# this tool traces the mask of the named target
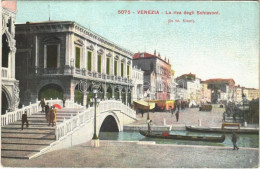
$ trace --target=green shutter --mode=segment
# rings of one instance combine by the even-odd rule
[[[80,48],[78,47],[76,47],[76,68],[80,68]]]
[[[114,75],[117,76],[117,61],[114,61]]]
[[[128,64],[127,69],[127,75],[129,78],[130,70],[130,66]]]
[[[110,58],[107,58],[107,68],[106,72],[109,76],[110,72]]]
[[[98,55],[98,72],[101,73],[101,55]]]
[[[91,71],[92,69],[92,53],[90,52],[88,52],[88,70]]]
[[[124,74],[124,63],[121,63],[121,75],[123,78]]]

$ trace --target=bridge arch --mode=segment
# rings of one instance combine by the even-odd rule
[[[122,131],[122,127],[123,128],[117,115],[115,112],[104,112],[106,113],[102,113],[100,118],[99,119],[98,131],[101,132],[103,131],[116,132]]]

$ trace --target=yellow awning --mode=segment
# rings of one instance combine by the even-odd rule
[[[155,103],[153,103],[149,102],[149,103],[143,100],[138,100],[134,101],[134,102],[136,106],[136,108],[138,108],[142,110],[150,110],[154,108],[155,108]]]

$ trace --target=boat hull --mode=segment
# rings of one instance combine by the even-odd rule
[[[186,126],[186,130],[188,131],[197,132],[203,132],[218,133],[232,133],[234,132],[244,134],[259,134],[259,130],[257,129],[223,129],[223,130],[220,128],[201,128],[189,126]]]
[[[155,134],[148,134],[147,131],[138,130],[140,131],[138,132],[142,135],[146,137],[153,138],[171,139],[176,140],[182,140],[199,141],[216,142],[220,142],[218,143],[224,142],[225,138],[225,135],[223,135],[220,137],[214,137],[198,136],[191,136],[175,135],[171,135]]]

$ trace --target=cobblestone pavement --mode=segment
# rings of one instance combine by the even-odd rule
[[[212,111],[208,112],[204,111],[199,111],[199,108],[188,108],[184,110],[180,110],[179,116],[179,120],[177,123],[176,119],[175,114],[172,115],[171,113],[167,112],[161,112],[149,113],[150,118],[152,121],[154,125],[163,125],[164,123],[164,119],[166,120],[166,124],[169,125],[190,125],[197,126],[198,124],[198,120],[201,120],[201,126],[208,127],[220,127],[222,122],[222,117],[224,110],[224,108],[213,108]],[[133,125],[146,124],[147,114],[146,112],[142,118],[142,115],[140,114],[137,115],[138,121],[132,123]]]
[[[140,145],[133,142],[100,141],[100,148],[91,148],[89,143],[90,142],[69,148],[48,153],[36,158],[30,160],[10,159],[2,159],[2,165],[5,167],[64,167],[79,167],[118,168],[185,168],[252,168],[258,166],[259,153],[258,149],[248,148],[241,148],[238,150],[234,150],[230,147],[209,147],[203,146],[171,145],[150,145],[146,144]]]

